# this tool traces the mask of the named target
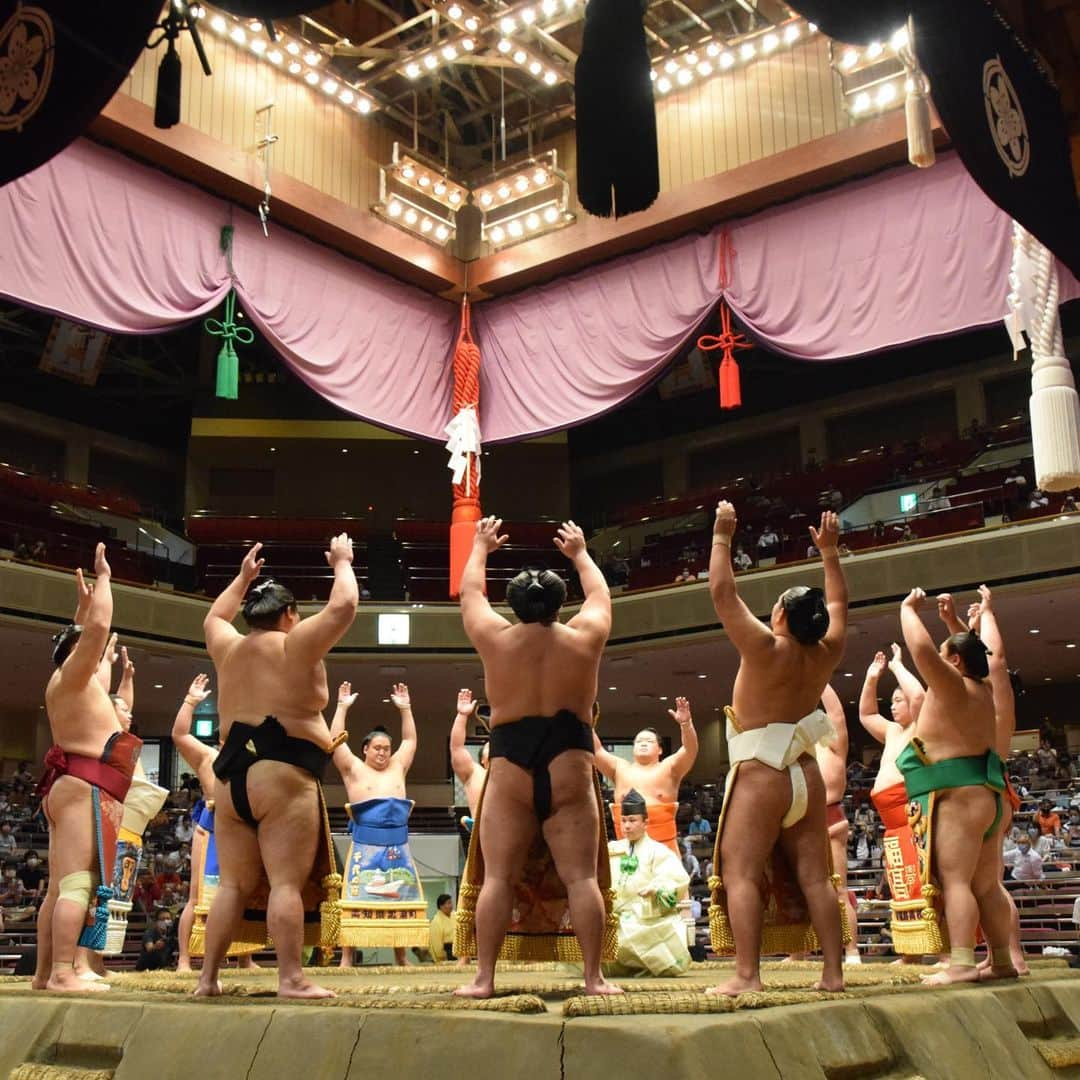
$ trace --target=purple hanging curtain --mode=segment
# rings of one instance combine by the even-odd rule
[[[34,172],[0,189],[0,296],[117,333],[155,333],[197,318],[214,308],[234,283],[219,244],[221,226],[232,223],[235,288],[249,317],[297,375],[340,408],[379,425],[441,442],[451,414],[451,364],[458,308],[278,226],[267,240],[254,217],[192,187],[82,139]],[[729,226],[735,253],[728,303],[765,346],[809,361],[836,360],[994,323],[1005,316],[1011,243],[1010,220],[981,193],[952,154],[930,170],[899,169],[768,210]],[[614,408],[650,385],[719,299],[716,231],[683,238],[517,295],[477,305],[473,324],[481,349],[484,442],[511,441],[569,427]],[[1062,301],[1080,296],[1080,283],[1059,266]]]

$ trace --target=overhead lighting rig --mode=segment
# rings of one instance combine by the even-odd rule
[[[905,65],[904,54],[909,45],[907,29],[902,26],[891,35],[887,42],[875,41],[861,48],[831,43],[830,50],[832,67],[840,75],[846,109],[853,117],[869,117],[904,105],[906,94],[911,88],[911,78]]]
[[[739,65],[745,66],[759,59],[768,57],[813,35],[818,30],[815,25],[799,19],[794,19],[777,26],[735,39],[729,40],[720,37],[706,38],[691,46],[654,59],[651,74],[656,90],[663,95],[727,72]]]
[[[335,99],[345,108],[366,115],[378,108],[378,102],[357,83],[351,82],[335,71],[326,70],[324,55],[307,42],[283,33],[276,28],[271,37],[270,28],[257,18],[238,18],[223,12],[208,13],[204,8],[203,15],[214,32],[238,47],[248,49],[261,60]]]
[[[558,167],[557,151],[552,149],[521,163],[504,168],[473,190],[473,197],[481,212],[481,238],[497,250],[564,227],[575,222],[575,216],[569,209],[570,184],[566,176]]]

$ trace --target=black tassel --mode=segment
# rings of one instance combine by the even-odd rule
[[[176,49],[174,39],[169,39],[168,48],[159,66],[155,104],[154,125],[158,128],[170,128],[180,121],[181,61]]]
[[[588,0],[582,48],[575,72],[578,200],[587,213],[603,217],[620,217],[647,209],[659,194],[659,167],[655,111],[649,55],[644,31],[642,0]]]

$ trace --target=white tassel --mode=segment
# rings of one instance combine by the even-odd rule
[[[929,95],[929,80],[918,64],[914,46],[914,23],[910,16],[907,25],[907,40],[899,54],[907,72],[905,108],[909,162],[919,168],[927,168],[935,163],[936,157],[933,140]]]
[[[919,168],[927,168],[935,163],[936,157],[933,142],[930,106],[925,76],[917,68],[909,74],[907,81],[908,89],[905,102],[909,162]]]
[[[1014,221],[1014,255],[1009,294],[1011,334],[1025,329],[1030,340],[1032,356],[1032,394],[1029,405],[1037,486],[1045,491],[1068,491],[1080,485],[1080,402],[1069,362],[1065,355],[1058,307],[1059,290],[1056,260],[1048,249]]]

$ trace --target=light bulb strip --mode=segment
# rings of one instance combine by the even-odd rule
[[[900,27],[885,42],[873,42],[867,46],[861,47],[842,45],[838,42],[833,44],[832,53],[832,66],[845,78],[854,76],[870,68],[892,61],[904,63],[903,57],[909,45],[906,27]]]
[[[451,242],[456,234],[456,223],[413,201],[403,194],[385,192],[380,202],[373,204],[372,209],[379,217],[411,234],[441,247]]]
[[[904,107],[906,95],[906,74],[902,71],[888,75],[853,88],[844,90],[844,101],[847,111],[854,117],[865,117]]]
[[[511,36],[498,33],[498,24],[494,23],[496,34],[493,41],[481,41],[485,29],[475,33],[454,35],[420,51],[398,64],[398,71],[410,81],[415,81],[426,75],[433,75],[449,63],[456,63],[467,55],[474,55],[481,50],[498,55],[507,67],[516,67],[543,85],[550,86],[573,83],[573,72],[565,63],[554,60],[530,45],[516,40]],[[446,49],[456,49],[455,57],[447,60]],[[473,43],[473,49],[464,49],[465,40]]]
[[[309,44],[277,30],[277,41],[272,41],[261,22],[257,20],[237,18],[227,13],[206,8],[202,17],[223,40],[230,41],[237,47],[249,51],[261,61],[309,86],[337,99],[340,105],[350,111],[366,115],[380,107],[376,99],[362,89],[362,83],[349,81],[335,71],[319,67],[325,57]]]
[[[558,169],[556,151],[549,151],[524,164],[518,164],[509,169],[504,169],[493,178],[473,190],[474,200],[485,214],[495,207],[512,203],[516,200],[559,183],[566,183],[566,176]]]
[[[441,170],[424,161],[413,151],[406,153],[401,152],[399,143],[395,142],[393,150],[393,167],[396,180],[453,212],[465,205],[468,193],[468,188],[454,180]]]
[[[561,198],[552,199],[506,216],[496,221],[481,223],[481,239],[497,250],[564,228],[575,221],[575,216],[567,210],[566,191]]]
[[[726,73],[739,65],[745,66],[790,48],[816,33],[818,27],[797,17],[762,30],[728,40],[721,37],[705,38],[693,45],[655,58],[652,63],[651,78],[659,94],[665,94]]]

